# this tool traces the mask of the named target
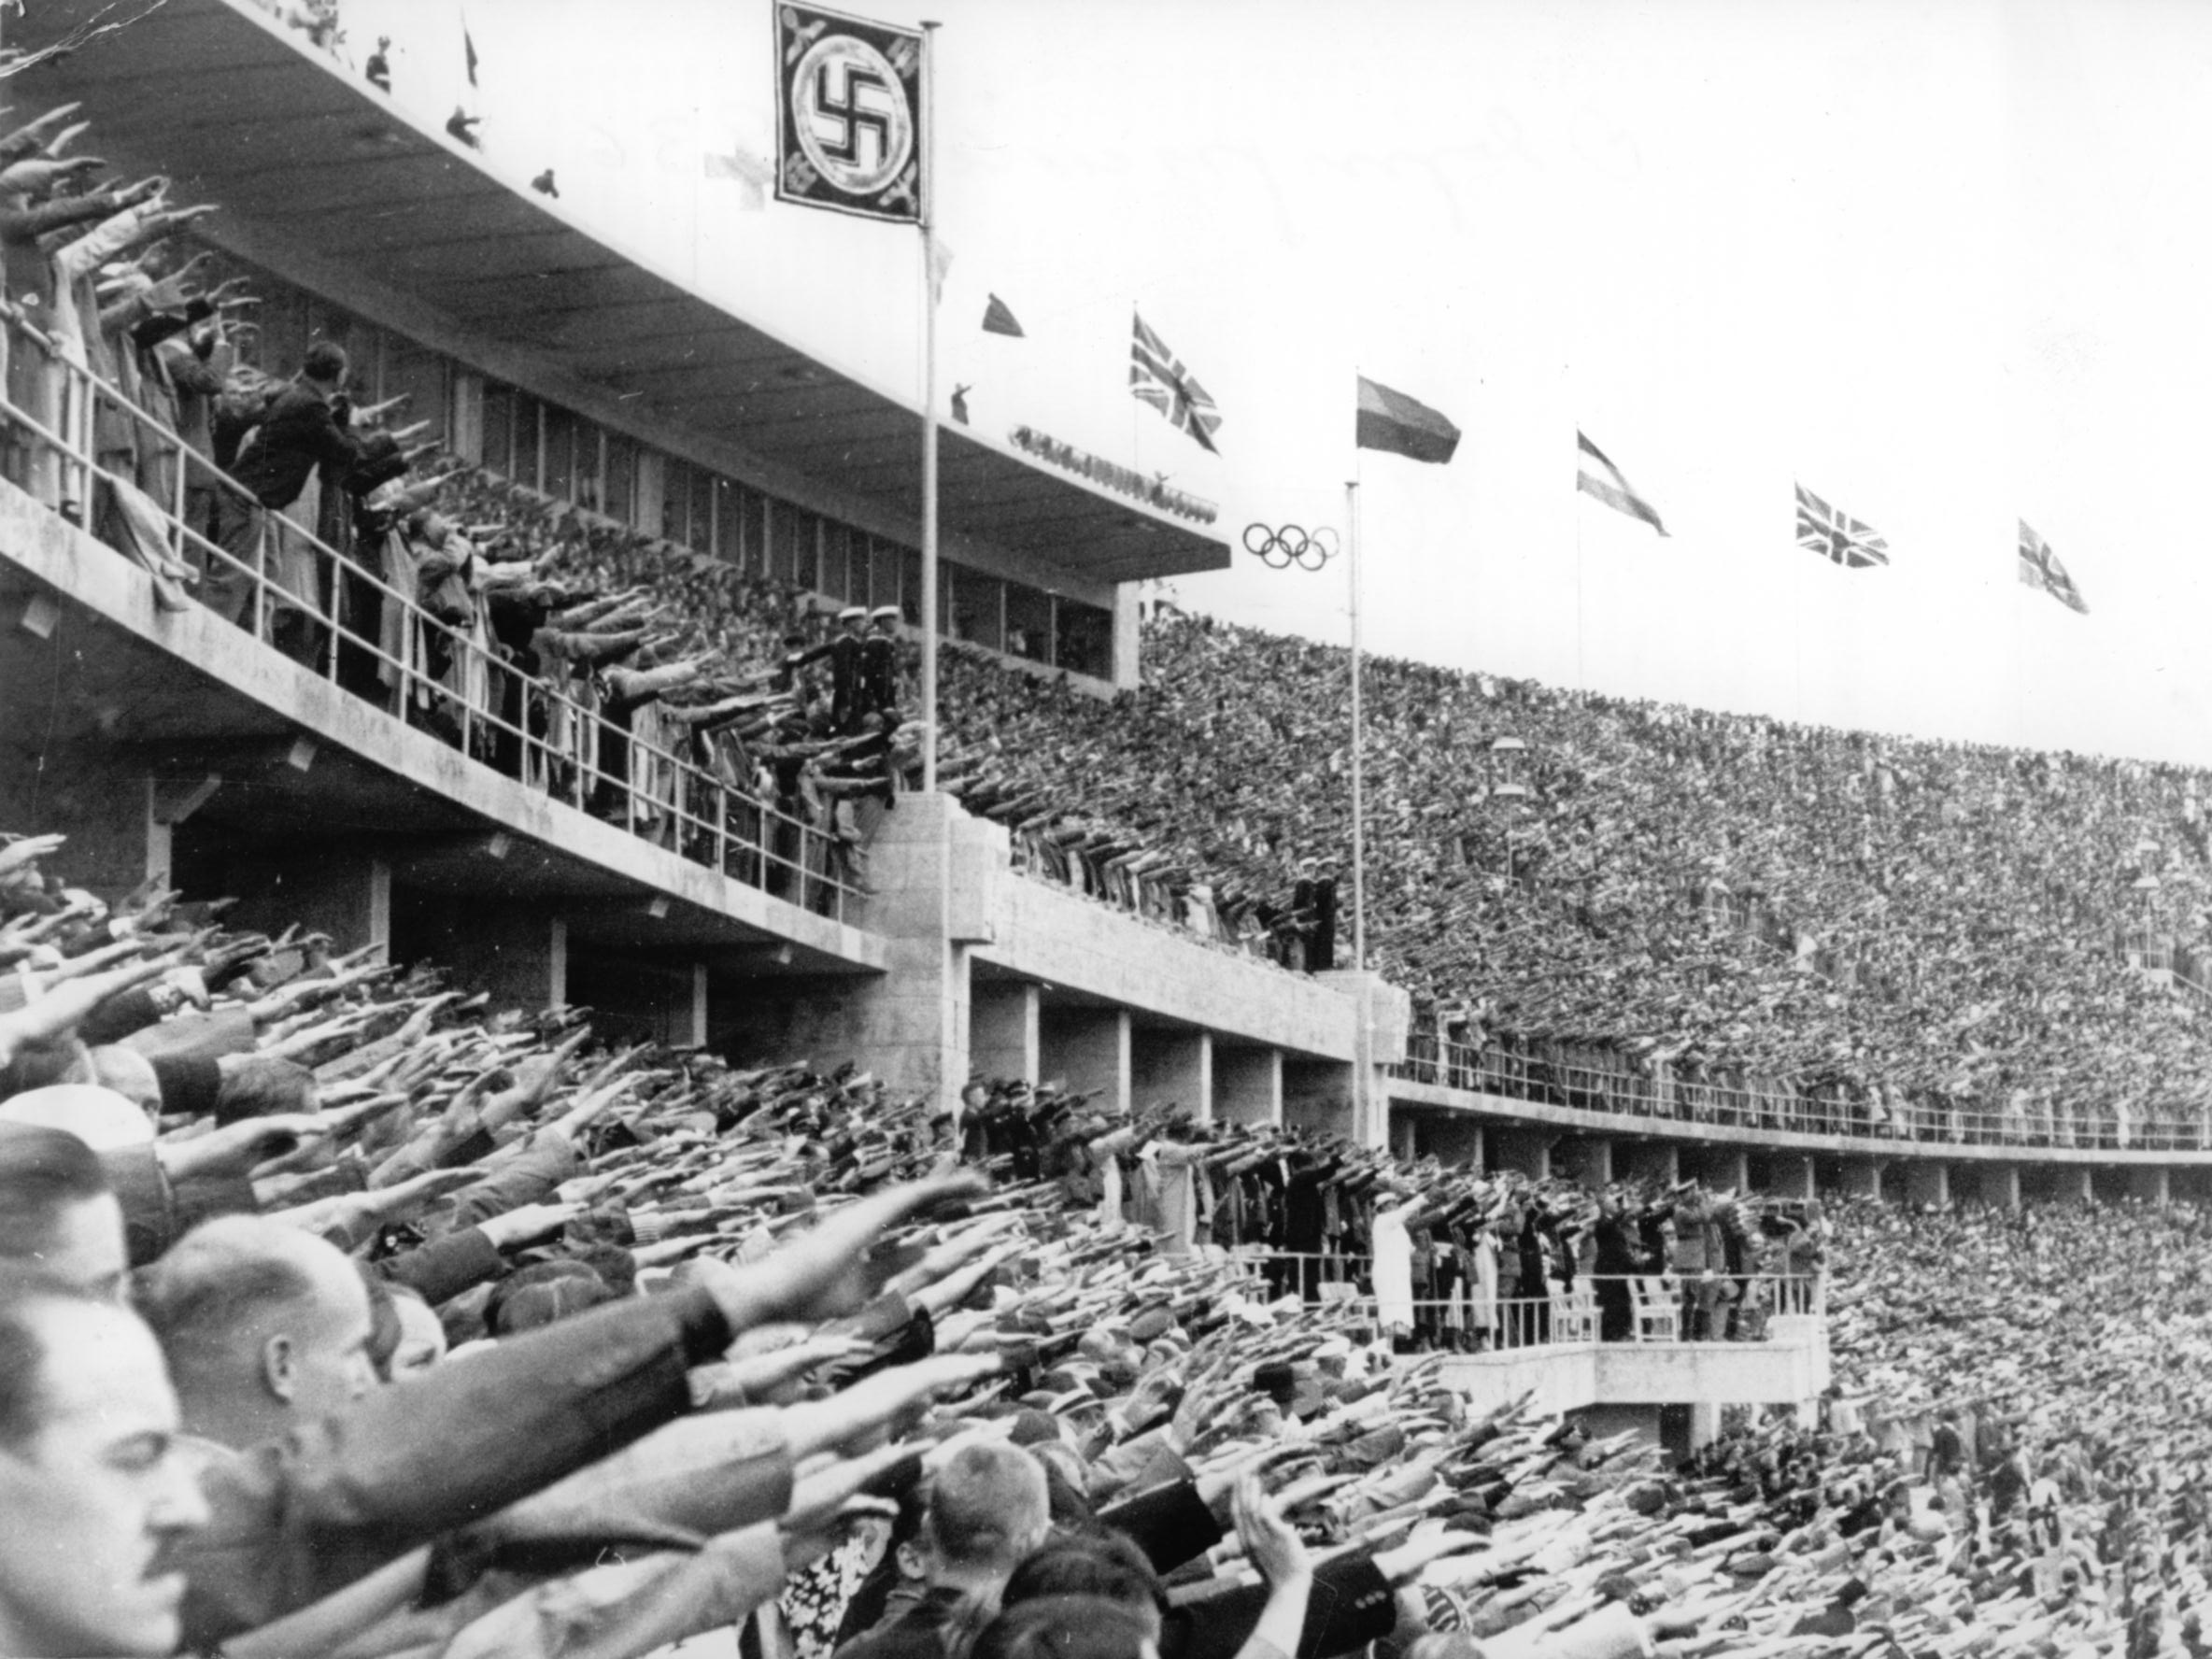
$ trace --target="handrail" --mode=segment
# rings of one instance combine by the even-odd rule
[[[8,384],[0,384],[0,418],[35,448],[30,459],[10,455],[7,476],[52,509],[78,503],[79,522],[97,529],[93,484],[125,488],[157,516],[171,560],[234,573],[246,581],[251,601],[244,625],[261,644],[272,645],[276,618],[287,611],[306,617],[313,639],[307,665],[337,684],[342,655],[357,654],[390,687],[393,710],[437,709],[457,728],[457,746],[469,761],[502,739],[511,744],[516,769],[489,768],[582,811],[602,787],[619,795],[619,827],[741,883],[845,922],[861,888],[837,870],[843,854],[835,835],[785,813],[633,730],[625,733],[629,775],[617,778],[580,753],[566,753],[553,733],[589,733],[602,719],[601,710],[489,649],[473,635],[437,618],[376,571],[260,503],[179,435],[11,309],[0,309],[8,352],[29,349],[51,388],[52,422],[19,405]],[[268,514],[252,563],[235,557],[191,523],[190,503],[198,492],[227,501],[226,510]],[[138,459],[135,477],[110,469],[94,447],[103,411],[129,422]],[[297,592],[271,570],[270,542],[280,536],[308,563],[313,593]],[[425,645],[420,653],[387,651],[379,636],[386,610],[394,611]],[[512,680],[534,702],[518,724],[498,710],[490,689]],[[376,613],[368,622],[347,614],[347,585],[367,595]],[[427,671],[433,645],[449,660],[446,674]],[[155,474],[163,500],[140,482]]]
[[[1396,1333],[1436,1340],[1448,1336],[1472,1341],[1480,1332],[1488,1351],[1595,1342],[1760,1342],[1771,1340],[1769,1321],[1776,1316],[1826,1317],[1826,1273],[1711,1273],[1655,1272],[1637,1275],[1577,1275],[1570,1284],[1551,1283],[1542,1296],[1419,1297],[1395,1304],[1411,1321],[1398,1325]],[[1378,1330],[1384,1326],[1382,1301],[1370,1287],[1340,1279],[1312,1288],[1339,1294],[1308,1296],[1309,1305],[1357,1310]],[[1619,1334],[1604,1335],[1606,1302],[1613,1302]],[[1618,1285],[1627,1292],[1623,1297],[1602,1297],[1599,1291]]]
[[[1392,1074],[1413,1082],[1611,1114],[1680,1123],[1858,1139],[2035,1148],[2162,1152],[2212,1152],[2212,1100],[2191,1117],[2167,1113],[2139,1118],[2120,1102],[2107,1102],[2093,1115],[2070,1103],[2022,1091],[2002,1109],[1884,1091],[1857,1091],[1837,1084],[1805,1086],[1773,1080],[1717,1081],[1679,1073],[1663,1061],[1640,1069],[1624,1056],[1589,1044],[1571,1045],[1527,1039],[1515,1049],[1497,1042],[1465,1045],[1421,1032]]]

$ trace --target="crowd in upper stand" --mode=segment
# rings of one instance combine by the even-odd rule
[[[1632,702],[1384,659],[1367,666],[1368,923],[1371,966],[1415,994],[1419,1023],[1476,1049],[1500,1041],[1583,1046],[1685,1083],[1763,1081],[1850,1098],[1869,1124],[1946,1132],[1946,1113],[1970,1104],[2017,1123],[2019,1140],[2134,1144],[2151,1132],[2203,1133],[2211,1055],[2196,1006],[2128,967],[2144,936],[2187,957],[2205,936],[2207,875],[2200,773],[2130,761],[1888,738]],[[1111,703],[964,674],[945,702],[951,743],[986,790],[1060,840],[1135,849],[1190,896],[1282,905],[1293,933],[1315,920],[1294,898],[1334,876],[1333,911],[1348,910],[1347,657],[1339,649],[1162,610],[1144,633],[1144,688]]]
[[[222,906],[146,887],[107,906],[64,883],[58,837],[0,844],[0,1506],[38,1524],[0,1527],[0,1649],[26,1659],[219,1650],[232,1655],[641,1655],[690,1637],[746,1656],[1322,1659],[1364,1649],[1426,1659],[1981,1652],[2204,1659],[2206,1437],[2201,1403],[2207,1226],[2187,1208],[1907,1214],[1867,1204],[1786,1212],[1728,1194],[1486,1177],[1278,1129],[1196,1125],[1167,1102],[1117,1123],[1057,1087],[973,1084],[956,1106],[899,1099],[863,1073],[735,1068],[699,1052],[594,1047],[581,1011],[514,1011],[305,935],[225,930]],[[1707,1336],[1756,1340],[1745,1278],[1832,1263],[1836,1388],[1817,1425],[1750,1413],[1690,1461],[1515,1404],[1477,1411],[1419,1347],[1448,1335],[1407,1294],[1442,1288],[1397,1236],[1466,1233],[1533,1237],[1538,1275],[1673,1267],[1684,1288],[1711,1285]],[[1327,1293],[1332,1245],[1368,1295]]]

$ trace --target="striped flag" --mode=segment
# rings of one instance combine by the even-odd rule
[[[1649,524],[1662,538],[1669,535],[1655,509],[1631,487],[1620,471],[1586,435],[1578,431],[1579,457],[1578,489],[1617,511]]]
[[[2089,608],[2072,579],[2049,545],[2023,518],[2019,524],[2018,570],[2020,583],[2043,590],[2077,613],[2087,615]]]
[[[1140,317],[1135,314],[1129,382],[1132,396],[1153,406],[1211,453],[1219,453],[1212,436],[1223,419],[1212,397]]]
[[[1795,486],[1798,545],[1847,568],[1864,568],[1891,562],[1886,540],[1869,526],[1836,509],[1800,485]]]

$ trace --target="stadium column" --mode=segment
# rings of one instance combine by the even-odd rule
[[[1339,1130],[1363,1146],[1382,1147],[1389,1144],[1390,1068],[1405,1060],[1412,1019],[1411,994],[1374,972],[1340,970],[1314,974],[1314,980],[1350,998],[1355,1025],[1354,1058],[1345,1085],[1351,1127]],[[1360,1066],[1366,1069],[1364,1091],[1357,1086]],[[1364,1095],[1367,1120],[1358,1121]]]
[[[971,983],[970,1050],[972,1069],[978,1075],[1036,1084],[1041,1081],[1042,987],[1033,982],[1001,980]]]
[[[1944,1206],[1950,1201],[1949,1167],[1945,1164],[1930,1160],[1914,1160],[1906,1165],[1906,1199],[1913,1206]]]
[[[1199,1122],[1212,1122],[1213,1106],[1212,1058],[1210,1035],[1204,1029],[1146,1026],[1132,1028],[1130,1045],[1132,1101],[1140,1107],[1172,1104],[1190,1113]]]
[[[972,1042],[969,979],[971,947],[987,934],[992,826],[968,817],[948,795],[917,791],[900,796],[897,811],[885,815],[870,849],[870,896],[861,925],[887,942],[887,972],[859,983],[818,1011],[824,1022],[820,1051],[857,1060],[900,1092],[930,1094],[959,1089],[970,1078]]]
[[[1283,1120],[1283,1071],[1282,1051],[1269,1046],[1229,1046],[1215,1042],[1212,1051],[1213,1113],[1216,1121],[1247,1125],[1281,1125]]]

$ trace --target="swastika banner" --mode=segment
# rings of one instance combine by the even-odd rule
[[[778,136],[775,191],[777,199],[883,220],[917,223],[922,220],[924,168],[922,121],[923,36],[918,33],[801,5],[775,7]]]

